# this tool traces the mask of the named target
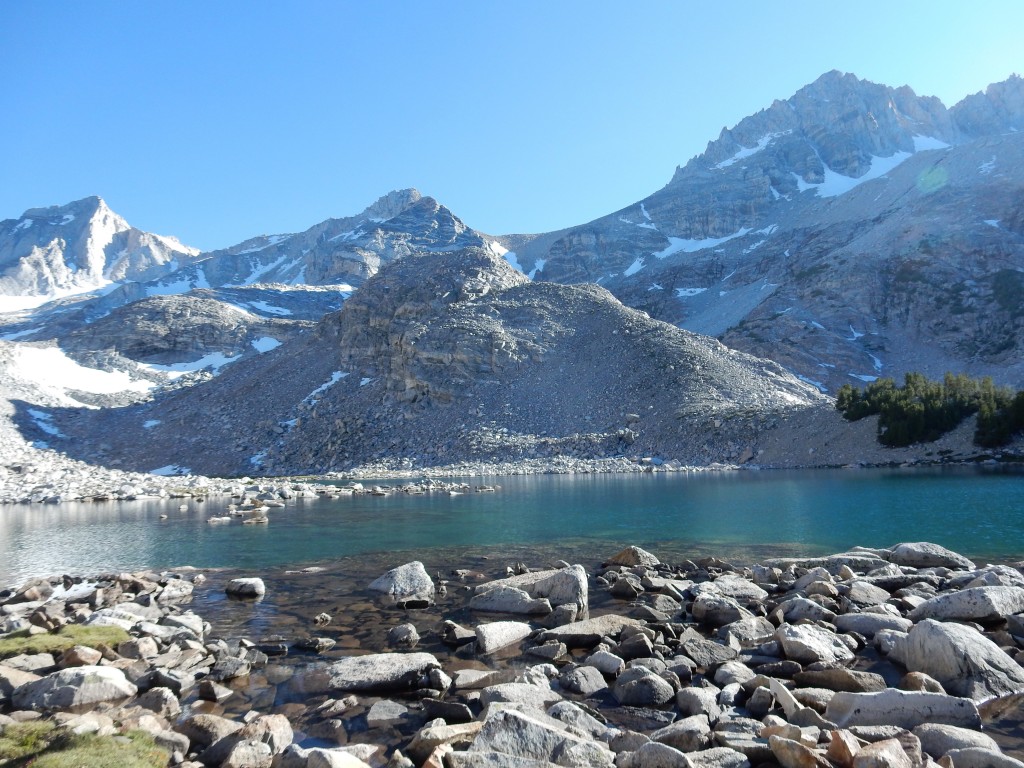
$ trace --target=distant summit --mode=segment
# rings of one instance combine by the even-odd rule
[[[133,228],[120,216],[110,209],[102,198],[93,196],[61,206],[28,209],[20,219],[0,221],[0,310],[33,307],[57,297],[95,291],[125,280],[145,281],[182,266],[195,258],[200,251],[181,244],[176,238],[156,235]]]

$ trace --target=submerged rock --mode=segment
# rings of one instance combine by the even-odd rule
[[[368,588],[384,594],[387,600],[398,607],[407,608],[426,607],[434,602],[435,584],[420,561],[414,561],[392,569],[372,582]]]

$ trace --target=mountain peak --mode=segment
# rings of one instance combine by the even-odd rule
[[[394,190],[382,196],[362,212],[362,216],[381,221],[390,219],[402,213],[422,199],[421,193],[416,188],[407,188],[400,190]]]

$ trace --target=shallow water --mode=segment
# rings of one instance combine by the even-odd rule
[[[91,573],[147,567],[164,568],[186,565],[251,569],[319,562],[362,553],[406,551],[423,560],[436,548],[568,544],[600,553],[633,543],[679,557],[826,553],[854,546],[889,546],[901,540],[931,540],[980,559],[1004,561],[1024,560],[1024,474],[1019,467],[951,468],[523,476],[487,479],[503,486],[497,493],[361,496],[291,501],[286,508],[271,510],[269,526],[206,523],[209,516],[224,514],[228,498],[187,502],[187,512],[178,511],[181,500],[0,506],[0,586],[12,585],[30,576],[57,573]]]

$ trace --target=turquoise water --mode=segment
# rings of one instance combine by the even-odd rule
[[[57,506],[0,506],[0,587],[31,576],[55,573],[93,573],[144,567],[163,568],[179,566],[253,568],[307,564],[353,555],[402,551],[426,560],[432,551],[447,548],[473,548],[496,553],[522,544],[602,557],[629,543],[646,546],[667,559],[677,557],[827,553],[855,545],[886,546],[905,540],[931,540],[980,559],[1007,561],[1024,559],[1024,472],[1002,468],[905,469],[621,475],[533,476],[488,479],[503,486],[494,494],[354,496],[331,500],[301,500],[270,512],[269,526],[208,525],[206,518],[224,512],[228,499],[212,499],[179,512],[180,501],[70,504]]]

